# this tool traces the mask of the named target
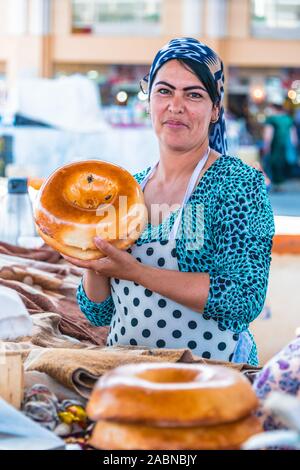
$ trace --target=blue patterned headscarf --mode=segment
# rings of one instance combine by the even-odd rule
[[[225,122],[223,103],[224,89],[224,82],[223,63],[216,53],[210,48],[204,44],[193,38],[178,38],[172,40],[161,49],[157,53],[151,66],[148,79],[148,93],[150,94],[154,78],[158,70],[168,61],[172,59],[190,59],[207,66],[215,82],[218,91],[220,102],[219,106],[220,110],[218,121],[211,126],[209,138],[209,143],[211,148],[222,154],[227,154],[227,146]]]

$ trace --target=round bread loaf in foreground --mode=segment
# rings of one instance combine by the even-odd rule
[[[54,171],[41,187],[36,200],[34,210],[34,216],[38,233],[48,245],[65,255],[84,260],[98,259],[104,256],[96,247],[93,240],[95,236],[105,239],[118,248],[123,249],[130,247],[143,231],[147,221],[147,213],[142,190],[132,175],[124,169],[111,163],[95,160],[87,160],[68,164]]]
[[[241,445],[253,435],[263,431],[257,416],[250,416],[234,422],[207,426],[199,426],[183,428],[181,427],[174,428],[168,427],[163,428],[138,424],[117,423],[110,421],[98,421],[94,429],[89,443],[97,449],[110,450],[231,450],[240,449]]]
[[[228,367],[203,364],[176,364],[164,363],[148,363],[120,366],[102,376],[94,388],[87,406],[88,415],[93,420],[106,420],[121,423],[137,423],[162,427],[184,427],[221,424],[239,420],[249,415],[258,406],[258,400],[248,380],[240,373]]]

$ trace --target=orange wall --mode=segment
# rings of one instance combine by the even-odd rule
[[[122,37],[122,44],[120,48],[120,38],[115,36],[99,37],[75,34],[77,35],[59,36],[53,38],[53,62],[112,63],[149,63],[158,49],[174,36],[170,35],[156,37]],[[221,56],[225,65],[265,67],[272,66],[285,67],[299,67],[300,41],[260,40],[251,38],[241,39],[217,39],[199,37],[199,39],[215,49]]]
[[[224,40],[223,53],[222,59],[230,65],[245,66],[270,67],[272,66],[285,67],[299,67],[300,63],[299,59],[300,55],[300,40],[278,40],[262,39],[248,38],[236,40],[236,39],[229,38]]]
[[[55,34],[53,46],[53,61],[57,63],[130,63],[139,63],[143,64],[150,63],[157,50],[171,38],[182,34],[181,20],[183,12],[183,0],[164,0],[162,12],[162,35],[150,37],[136,36],[97,36],[75,35],[70,34],[71,28],[71,17],[70,0],[54,0],[55,8],[53,12],[54,30]],[[220,54],[226,66],[234,65],[239,66],[265,66],[282,66],[299,67],[300,41],[282,40],[268,40],[251,38],[250,32],[251,0],[227,0],[227,23],[228,31],[227,38],[211,38],[206,28],[207,3],[211,0],[203,0],[204,4],[203,13],[203,18],[199,20],[206,35],[198,38],[212,47]]]
[[[250,2],[249,0],[227,0],[228,8],[228,12],[227,10],[228,18],[228,30],[230,37],[235,38],[246,38],[250,36],[250,17],[251,13]]]
[[[45,59],[45,54],[47,54],[48,41],[46,37],[23,35],[25,36],[2,36],[0,40],[0,62],[4,62],[6,64],[5,69],[9,81],[13,81],[19,77],[26,77],[39,76],[43,75],[44,67],[46,70]]]

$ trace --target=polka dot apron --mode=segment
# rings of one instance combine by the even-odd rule
[[[136,345],[154,348],[188,348],[195,354],[204,358],[227,361],[232,361],[239,337],[230,330],[221,331],[216,321],[212,319],[205,319],[202,314],[194,311],[174,301],[148,289],[132,281],[122,280],[111,278],[111,288],[113,300],[116,308],[111,323],[111,327],[107,342],[108,347],[116,344],[127,345]],[[179,271],[176,253],[176,236],[184,205],[186,204],[193,190],[199,175],[207,160],[209,152],[209,148],[205,156],[196,167],[188,185],[183,202],[172,229],[168,240],[159,241],[147,243],[140,246],[134,245],[130,250],[131,254],[143,264],[164,269]],[[153,173],[157,164],[141,184],[142,190]]]

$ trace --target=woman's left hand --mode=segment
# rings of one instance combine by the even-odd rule
[[[76,265],[85,268],[91,269],[103,276],[116,278],[126,280],[135,280],[135,273],[140,264],[134,257],[127,252],[119,249],[115,247],[105,240],[95,237],[94,240],[95,245],[100,249],[102,253],[106,255],[105,257],[97,260],[90,261],[74,260],[70,257],[64,255],[64,258],[71,262],[76,261]]]

